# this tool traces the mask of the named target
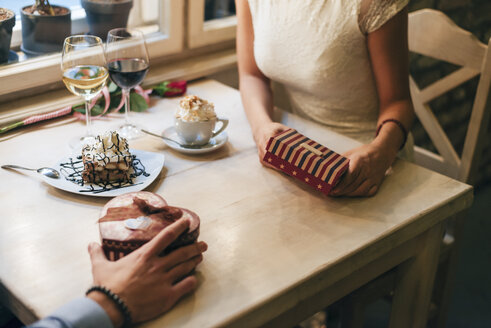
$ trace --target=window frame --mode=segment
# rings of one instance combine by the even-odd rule
[[[235,39],[236,35],[237,19],[235,15],[227,17],[210,20],[205,22],[204,20],[205,14],[205,0],[189,0],[187,16],[188,20],[188,38],[187,46],[192,49],[226,41],[230,41]]]
[[[42,56],[6,66],[0,69],[0,81],[2,81],[2,88],[0,88],[0,96],[3,96],[28,89],[44,87],[61,81],[61,72],[60,68],[61,58],[61,53]],[[150,34],[146,36],[147,47],[151,61],[163,56],[181,52],[184,48],[184,16],[185,0],[160,0],[159,31]]]

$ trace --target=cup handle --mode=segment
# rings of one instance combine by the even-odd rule
[[[222,125],[219,130],[213,132],[212,138],[218,135],[225,130],[225,129],[228,125],[229,121],[228,119],[222,119],[218,118],[217,121],[222,123]]]

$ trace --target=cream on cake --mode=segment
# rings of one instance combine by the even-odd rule
[[[92,144],[84,146],[82,150],[82,158],[84,166],[82,174],[83,180],[87,182],[99,183],[103,182],[125,182],[130,180],[130,170],[132,166],[132,162],[133,158],[129,151],[126,139],[119,136],[117,132],[110,131],[96,137],[96,141]]]

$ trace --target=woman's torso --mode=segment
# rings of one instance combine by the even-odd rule
[[[358,24],[359,0],[290,0],[249,0],[255,34],[254,47],[255,59],[259,69],[269,78],[284,85],[290,100],[291,106],[294,112],[326,125],[336,131],[350,136],[363,142],[369,142],[373,137],[379,112],[378,97],[370,64],[365,35],[361,32]]]

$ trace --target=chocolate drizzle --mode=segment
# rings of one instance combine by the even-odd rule
[[[137,185],[142,183],[134,183],[133,180],[140,175],[147,177],[151,175],[145,171],[145,167],[135,155],[131,155],[131,158],[129,179],[123,179],[112,181],[108,181],[93,183],[89,183],[84,180],[82,175],[84,168],[84,164],[82,160],[82,156],[78,156],[75,161],[73,158],[69,158],[69,162],[60,164],[61,168],[60,171],[67,181],[69,181],[86,188],[79,190],[81,192],[87,192],[95,194]]]
[[[130,168],[132,159],[129,153],[127,140],[120,137],[118,133],[113,131],[109,131],[104,136],[98,135],[96,138],[96,142],[91,145],[89,144],[84,146],[82,150],[82,155],[85,156],[86,164],[89,163],[91,168],[93,169],[97,166],[105,166],[111,163],[118,165],[121,163]],[[86,177],[87,181],[91,180]],[[100,148],[100,147],[102,147],[102,152]]]

